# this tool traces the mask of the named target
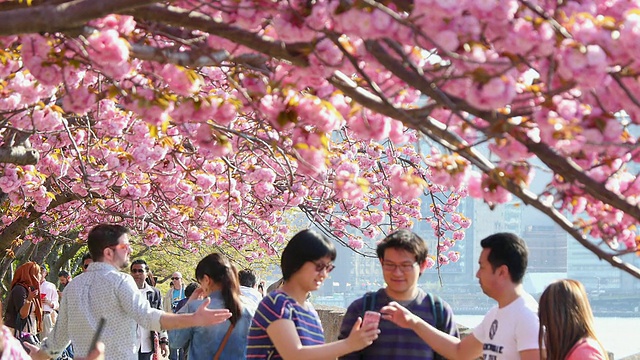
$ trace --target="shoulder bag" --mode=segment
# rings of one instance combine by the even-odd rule
[[[218,349],[213,358],[213,360],[219,360],[222,352],[227,342],[234,327],[234,324],[230,324],[230,325]]]

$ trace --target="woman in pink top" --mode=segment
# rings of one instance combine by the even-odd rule
[[[546,349],[541,353],[543,359],[552,360],[607,360],[605,349],[595,336],[593,314],[583,285],[575,280],[566,279],[554,282],[547,287],[540,298],[538,315],[540,319],[540,326],[539,337],[540,349]]]

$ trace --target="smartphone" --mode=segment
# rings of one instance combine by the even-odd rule
[[[366,311],[364,315],[363,322],[362,326],[367,326],[370,324],[375,324],[376,328],[378,327],[381,315],[380,313],[373,311]]]
[[[95,332],[89,347],[89,353],[95,349],[96,345],[99,340],[104,327],[105,322],[106,322],[105,318],[100,318],[96,332]]]

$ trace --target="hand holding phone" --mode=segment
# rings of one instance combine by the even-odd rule
[[[375,327],[378,328],[381,315],[379,312],[371,311],[366,311],[364,315],[362,326],[363,327],[369,327],[369,324],[375,324]]]
[[[90,354],[96,347],[96,343],[97,344],[99,340],[104,327],[105,322],[106,322],[105,318],[100,318],[98,325],[98,326],[90,344],[89,351]]]

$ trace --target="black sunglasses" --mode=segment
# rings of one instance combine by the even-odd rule
[[[178,280],[182,278],[179,277],[171,277],[171,280]]]
[[[143,273],[146,271],[143,269],[131,269],[131,273]]]

